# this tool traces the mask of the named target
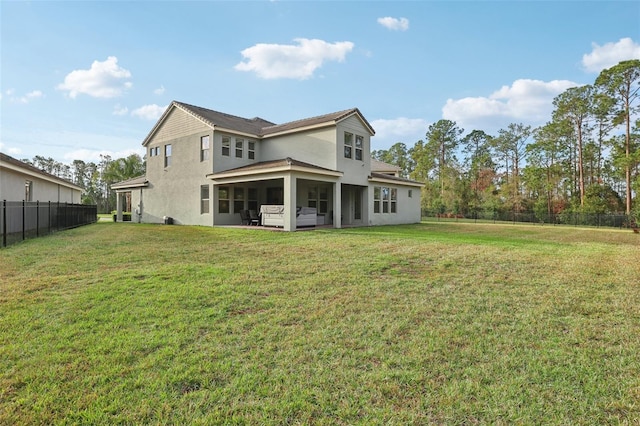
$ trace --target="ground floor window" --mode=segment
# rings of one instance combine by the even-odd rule
[[[392,214],[397,212],[397,188],[391,188],[390,210]]]
[[[255,210],[257,213],[258,207],[258,192],[257,188],[248,188],[248,209],[251,210]]]
[[[328,186],[323,186],[315,187],[309,187],[308,194],[308,207],[316,208],[319,215],[320,214],[326,214],[328,210]]]
[[[29,180],[25,180],[25,196],[24,200],[28,202],[32,201],[33,193],[33,182]]]
[[[374,189],[374,213],[397,213],[397,188],[381,187],[376,186]]]
[[[234,213],[238,213],[242,210],[244,210],[244,188],[240,187],[236,187],[235,189],[234,187]]]
[[[208,214],[209,212],[209,208],[210,194],[209,185],[201,185],[200,189],[201,207],[201,214]]]
[[[223,186],[218,188],[218,213],[229,213],[230,209],[229,187]]]

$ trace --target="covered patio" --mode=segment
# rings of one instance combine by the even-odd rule
[[[260,211],[262,206],[281,206],[281,218],[279,222],[267,222],[276,227],[281,223],[284,231],[294,231],[300,227],[297,219],[302,207],[315,209],[317,217],[314,226],[319,225],[324,226],[331,225],[337,228],[342,227],[342,186],[339,182],[344,173],[287,158],[282,160],[258,163],[247,166],[206,175],[213,183],[214,210],[219,214],[214,214],[213,225],[231,225],[240,224],[240,209]],[[303,226],[309,226],[310,222],[306,221]]]

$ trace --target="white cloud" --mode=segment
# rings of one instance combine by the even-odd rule
[[[136,149],[127,149],[119,151],[102,150],[80,149],[68,152],[63,155],[64,160],[69,163],[75,160],[81,160],[85,162],[91,162],[98,163],[100,160],[100,155],[109,156],[113,159],[115,159],[127,157],[132,154],[139,154],[142,158],[145,154],[145,148],[138,148]]]
[[[111,98],[120,96],[128,89],[132,87],[132,83],[128,80],[131,78],[131,72],[119,66],[117,57],[111,56],[102,62],[94,61],[89,70],[74,70],[66,76],[64,82],[58,85],[57,89],[69,92],[70,98],[75,98],[79,94],[84,94],[98,98]]]
[[[387,149],[394,144],[398,142],[402,142],[411,147],[415,142],[424,137],[428,124],[426,120],[418,118],[410,118],[400,117],[395,119],[378,119],[371,122],[372,127],[376,130],[376,134],[372,141],[373,144],[372,149]]]
[[[164,94],[165,90],[164,86],[162,84],[160,87],[154,90],[154,94],[159,95],[160,95]]]
[[[588,54],[583,55],[582,62],[583,68],[588,72],[598,73],[603,70],[611,67],[622,61],[634,59],[640,59],[640,44],[636,43],[630,38],[622,38],[617,42],[606,43],[602,46],[592,42],[592,52]]]
[[[348,41],[331,43],[317,39],[295,38],[296,45],[258,44],[243,50],[241,54],[248,61],[238,63],[234,68],[239,71],[254,71],[260,78],[267,79],[288,78],[304,80],[311,77],[316,69],[322,66],[325,61],[344,61],[346,54],[352,51],[354,44]]]
[[[571,87],[579,86],[579,84],[568,80],[557,80],[546,82],[538,80],[522,79],[516,81],[510,86],[504,86],[487,97],[469,97],[456,100],[448,99],[443,109],[443,118],[455,121],[461,127],[468,131],[478,129],[490,132],[507,125],[512,122],[521,122],[535,126],[542,124],[551,118],[553,98]]]
[[[13,156],[21,155],[22,151],[20,148],[7,146],[4,142],[0,142],[0,152],[4,152],[8,155]]]
[[[145,105],[139,108],[135,109],[131,111],[131,115],[139,117],[143,119],[150,120],[155,120],[159,119],[169,105],[161,106],[154,104],[149,105]]]
[[[44,97],[43,91],[38,90],[34,90],[30,92],[23,96],[17,97],[12,96],[15,91],[12,89],[7,90],[7,94],[11,96],[10,101],[16,103],[27,104],[33,100]]]
[[[384,17],[379,19],[378,17],[377,22],[388,29],[398,31],[404,31],[408,30],[409,26],[409,20],[406,18],[402,18]]]
[[[127,107],[123,107],[118,104],[114,106],[113,115],[122,116],[127,114],[129,110],[128,109]]]

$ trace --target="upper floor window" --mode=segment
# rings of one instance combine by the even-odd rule
[[[364,140],[363,136],[357,135],[356,134],[355,147],[355,159],[361,161],[363,160],[363,148]]]
[[[345,131],[344,136],[344,157],[347,158],[351,159],[353,154],[353,134]]]
[[[167,144],[166,146],[165,144],[165,150],[164,165],[165,167],[169,167],[171,164],[172,149],[172,145],[171,144]]]
[[[200,157],[200,161],[205,161],[209,159],[209,147],[210,149],[209,142],[210,144],[209,135],[205,136],[202,136],[201,138]]]
[[[238,158],[242,158],[243,156],[244,143],[244,139],[239,138],[235,138],[235,157]]]
[[[157,146],[155,147],[151,147],[149,150],[149,156],[151,157],[158,156],[159,154],[159,147]]]
[[[222,152],[221,152],[223,156],[230,156],[230,138],[228,137],[222,137]]]
[[[247,147],[248,154],[248,158],[252,160],[256,159],[255,158],[255,142],[253,141],[248,141],[248,149]]]

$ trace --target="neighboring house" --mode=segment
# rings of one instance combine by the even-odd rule
[[[81,200],[82,188],[66,180],[41,170],[31,165],[0,152],[0,200],[15,201],[30,201],[70,203],[79,204]]]
[[[375,131],[357,108],[337,112],[278,125],[260,118],[243,118],[173,101],[142,143],[146,150],[146,175],[111,186],[118,194],[118,218],[122,217],[122,209],[132,208],[133,222],[163,223],[170,217],[173,223],[210,226],[241,224],[241,211],[252,210],[259,212],[263,206],[280,207],[283,229],[296,230],[296,217],[300,207],[316,208],[316,223],[337,227],[413,223],[421,221],[420,198],[422,183],[400,178],[399,171],[392,166],[372,160],[370,156],[370,140]]]

